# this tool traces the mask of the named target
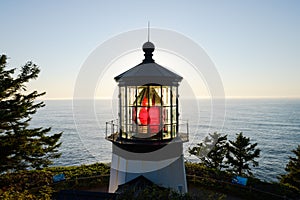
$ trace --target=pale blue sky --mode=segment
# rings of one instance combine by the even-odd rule
[[[38,90],[47,92],[47,98],[72,98],[76,78],[83,63],[90,53],[99,45],[110,38],[123,32],[146,27],[149,20],[153,27],[173,30],[185,35],[193,40],[203,48],[214,62],[223,82],[226,96],[233,97],[300,97],[300,1],[278,1],[274,0],[270,1],[142,1],[91,1],[40,1],[36,0],[20,1],[13,0],[9,1],[0,0],[0,16],[1,20],[0,39],[0,54],[7,54],[10,58],[9,62],[12,67],[19,67],[27,61],[32,60],[40,66],[42,71],[38,80],[32,83],[31,87]]]

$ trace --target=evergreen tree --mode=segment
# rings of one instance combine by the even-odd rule
[[[288,173],[286,175],[282,175],[281,178],[280,182],[283,183],[285,183],[293,186],[299,189],[300,191],[300,145],[298,145],[297,149],[291,151],[297,156],[295,157],[289,157],[290,160],[285,169]]]
[[[53,162],[51,160],[60,156],[57,149],[60,145],[59,140],[62,134],[61,133],[50,135],[48,133],[51,128],[33,128],[29,127],[29,123],[33,114],[35,114],[37,110],[45,105],[43,102],[35,102],[35,99],[45,94],[35,91],[28,93],[26,90],[26,84],[29,80],[37,78],[40,71],[38,67],[31,62],[27,62],[21,69],[19,74],[15,75],[15,69],[6,70],[7,64],[7,57],[4,55],[0,55],[0,173],[8,171],[16,171],[31,168],[37,169],[47,166]]]
[[[224,167],[223,163],[227,150],[226,146],[227,140],[227,135],[223,136],[222,136],[216,132],[212,133],[214,134],[209,134],[209,138],[207,135],[205,138],[203,142],[199,143],[196,147],[190,148],[189,149],[189,153],[198,157],[206,166],[211,168],[220,169]]]
[[[258,158],[260,153],[260,149],[256,149],[257,143],[251,144],[250,142],[250,138],[244,137],[242,133],[242,132],[238,134],[235,141],[230,141],[230,139],[227,145],[228,150],[226,155],[227,161],[231,168],[228,170],[240,175],[252,175],[250,165],[251,162],[253,167],[254,167],[258,166],[258,162],[254,160],[256,159],[254,158]]]

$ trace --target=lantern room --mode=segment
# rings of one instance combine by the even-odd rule
[[[119,87],[119,118],[117,124],[112,121],[112,135],[106,138],[116,143],[134,143],[136,144],[140,142],[149,143],[155,143],[164,144],[178,137],[179,125],[179,116],[178,87],[182,77],[156,63],[153,58],[154,44],[148,41],[149,42],[144,43],[143,48],[145,58],[140,64],[128,70],[114,78]]]
[[[120,139],[151,140],[166,140],[174,138],[177,136],[178,124],[178,117],[177,86],[170,86],[155,84],[146,84],[141,86],[120,86],[120,136],[119,134]]]

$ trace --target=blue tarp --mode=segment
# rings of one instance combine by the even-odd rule
[[[245,186],[246,186],[248,178],[246,178],[239,176],[235,176],[234,178],[233,176],[232,183],[239,184]]]
[[[54,183],[58,182],[66,180],[65,179],[65,178],[64,174],[58,174],[54,176],[53,177],[53,181]]]

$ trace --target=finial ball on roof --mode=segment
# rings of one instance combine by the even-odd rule
[[[149,51],[149,52],[153,52],[155,48],[154,44],[148,41],[142,45],[144,46],[142,47],[144,52]]]

